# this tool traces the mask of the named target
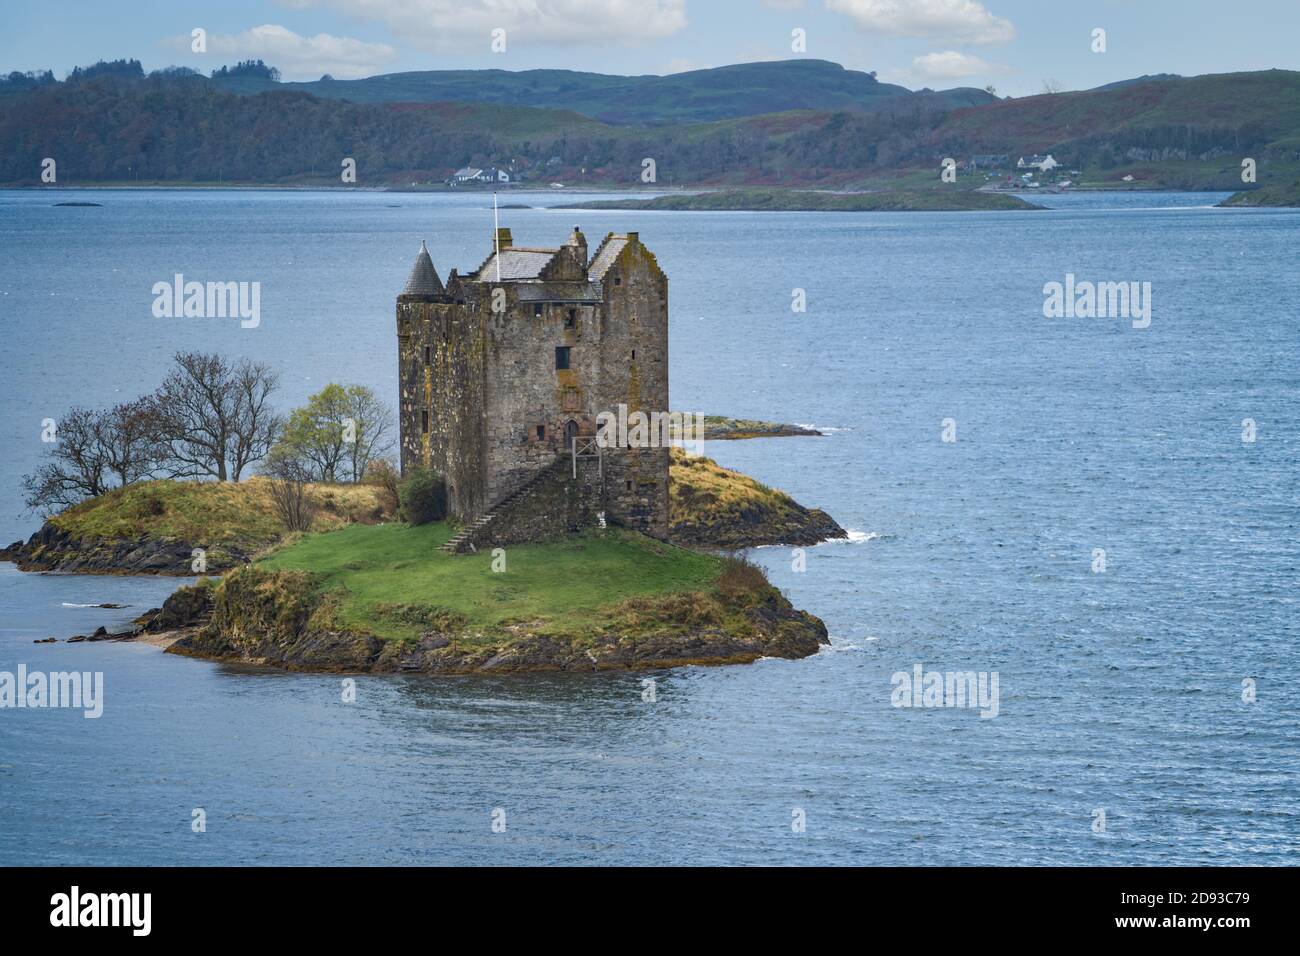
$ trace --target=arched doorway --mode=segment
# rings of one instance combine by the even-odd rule
[[[574,441],[578,435],[579,430],[578,425],[575,420],[569,420],[564,427],[565,445],[565,450],[572,451],[574,447]]]

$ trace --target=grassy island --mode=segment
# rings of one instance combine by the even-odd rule
[[[961,189],[894,190],[876,192],[844,193],[774,188],[770,189],[741,189],[679,195],[669,195],[648,199],[597,200],[560,207],[571,209],[608,209],[694,211],[938,211],[1027,210],[1043,208],[1010,194]]]

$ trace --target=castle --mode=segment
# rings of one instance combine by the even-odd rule
[[[668,412],[668,279],[636,232],[606,236],[589,259],[586,239],[577,227],[559,248],[515,247],[509,228],[497,228],[493,251],[476,271],[462,276],[453,269],[444,285],[423,242],[396,307],[400,392],[401,468],[428,467],[446,477],[449,512],[464,528],[445,548],[455,552],[545,538],[608,521],[665,540],[668,534],[669,448],[597,441],[598,418],[604,414]]]

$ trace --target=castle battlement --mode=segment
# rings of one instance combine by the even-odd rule
[[[635,233],[607,234],[591,257],[582,231],[576,227],[563,245],[553,248],[515,246],[509,228],[497,229],[492,250],[476,270],[462,275],[453,270],[443,283],[423,242],[397,306],[402,469],[425,466],[446,475],[451,513],[464,523],[479,519],[544,474],[584,485],[568,497],[605,514],[606,520],[666,539],[668,524],[668,450],[664,448],[603,448],[597,467],[556,468],[559,458],[570,459],[575,439],[596,438],[599,414],[624,407],[649,414],[668,411],[668,283],[655,258]]]

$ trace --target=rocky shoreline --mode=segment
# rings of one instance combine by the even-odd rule
[[[497,634],[472,633],[453,627],[432,628],[413,641],[389,640],[332,626],[327,610],[328,598],[309,589],[292,591],[266,585],[275,575],[251,569],[239,578],[179,588],[162,606],[139,617],[128,631],[111,634],[100,628],[92,635],[73,637],[68,642],[144,640],[164,647],[166,652],[200,659],[298,672],[455,675],[485,673],[572,672],[655,669],[675,666],[749,663],[764,657],[799,659],[816,653],[830,641],[823,621],[795,608],[775,588],[753,598],[731,598],[727,611],[740,617],[739,626],[701,615],[681,614],[675,602],[699,596],[681,595],[663,600],[664,622],[647,633],[571,636],[530,632],[529,625],[514,625]]]
[[[186,542],[147,537],[107,539],[77,539],[48,521],[25,542],[19,540],[0,551],[0,560],[13,562],[23,571],[93,574],[146,574],[192,576],[196,573],[192,568],[195,546]],[[206,573],[220,573],[247,562],[252,557],[236,548],[228,547],[205,551]]]

